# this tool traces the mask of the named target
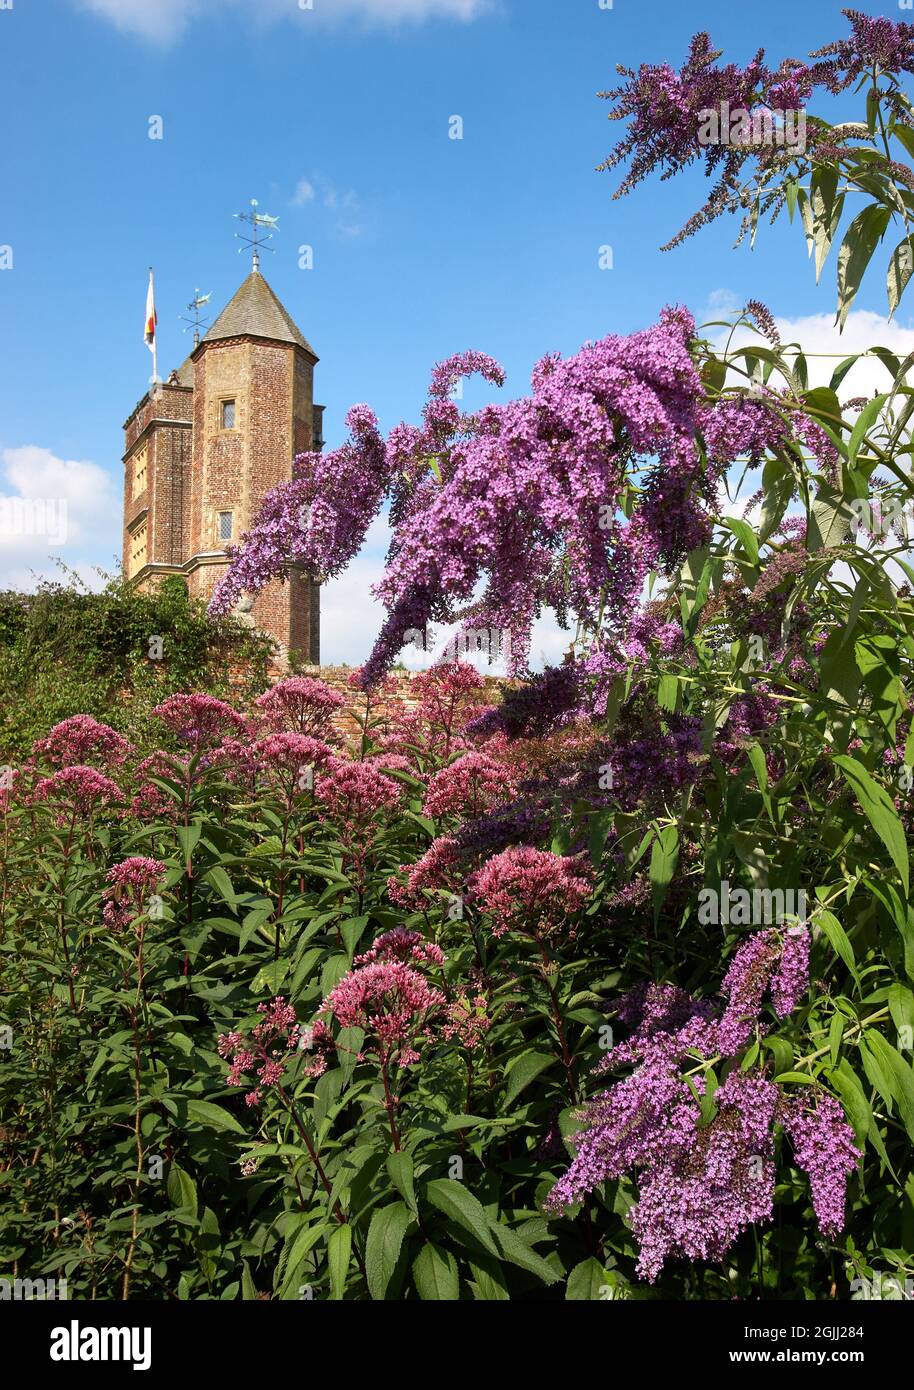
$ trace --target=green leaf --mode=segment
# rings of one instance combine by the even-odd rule
[[[887,277],[887,293],[891,319],[900,301],[914,270],[914,237],[909,236],[903,239],[896,247],[892,254]]]
[[[914,1071],[911,1066],[893,1046],[874,1029],[870,1029],[863,1036],[862,1041],[881,1064],[882,1072],[888,1082],[891,1097],[897,1103],[898,1111],[910,1138],[914,1141]]]
[[[878,243],[886,231],[891,214],[890,208],[872,202],[860,212],[851,222],[838,253],[838,309],[837,322],[842,330],[850,309],[858,291],[867,267]]]
[[[383,1300],[397,1264],[405,1234],[414,1218],[407,1206],[402,1202],[397,1201],[374,1211],[370,1224],[365,1251],[365,1261],[368,1285],[372,1299],[378,1301]]]
[[[904,1036],[908,1039],[914,1039],[914,995],[908,987],[896,981],[890,986],[888,998],[890,1012],[897,1031],[900,1036]],[[901,1045],[904,1050],[910,1050],[911,1045],[910,1040]]]
[[[876,880],[868,876],[864,881],[869,891],[880,903],[898,931],[903,945],[905,970],[909,978],[914,982],[914,909],[908,901],[908,894],[902,895],[893,883],[882,879]]]
[[[188,826],[178,826],[176,831],[185,862],[189,862],[202,833],[202,823],[195,823]]]
[[[820,166],[814,172],[810,182],[810,201],[812,217],[812,238],[816,255],[816,280],[818,281],[841,218],[845,195],[837,196],[838,171],[826,166]]]
[[[280,1293],[281,1300],[286,1301],[297,1299],[300,1295],[301,1265],[312,1248],[327,1230],[327,1224],[321,1220],[311,1225],[306,1225],[287,1241],[288,1257],[285,1261],[285,1272]]]
[[[604,851],[607,838],[614,825],[615,813],[611,809],[599,812],[591,818],[588,842],[588,850],[592,865],[596,868],[599,867]]]
[[[348,954],[350,958],[354,955],[355,949],[361,938],[369,919],[367,915],[351,918],[339,924],[339,929]]]
[[[457,1264],[452,1254],[429,1242],[425,1244],[413,1264],[414,1281],[421,1300],[426,1301],[455,1301],[459,1299],[459,1278]]]
[[[507,1075],[507,1084],[504,1101],[505,1108],[510,1107],[520,1093],[555,1060],[552,1055],[538,1052],[526,1052],[512,1066]]]
[[[852,354],[843,360],[833,372],[830,381],[829,386],[832,391],[836,391],[847,374],[859,359],[859,354]]]
[[[187,1105],[187,1112],[189,1118],[206,1127],[220,1131],[229,1131],[243,1135],[247,1133],[235,1116],[214,1103],[200,1100],[188,1100]]]
[[[839,1095],[848,1118],[855,1132],[858,1144],[862,1147],[868,1139],[891,1172],[891,1166],[869,1102],[859,1079],[846,1059],[842,1059],[838,1067],[830,1073],[829,1080]]]
[[[758,563],[759,555],[759,547],[757,538],[754,530],[747,522],[741,519],[732,517],[724,517],[724,522],[737,538],[742,546],[750,562],[754,565]]]
[[[304,953],[296,968],[289,990],[289,998],[293,1002],[298,998],[306,985],[310,982],[316,966],[324,954],[322,948],[311,948]]]
[[[414,1183],[414,1165],[412,1156],[404,1151],[390,1153],[387,1157],[386,1163],[388,1174],[395,1187],[412,1212],[417,1215],[418,1211]]]
[[[825,484],[820,484],[811,510],[806,548],[811,553],[841,545],[849,533],[855,515],[842,494]]]
[[[825,416],[833,426],[837,425],[842,416],[841,406],[835,390],[832,386],[826,387],[820,386],[803,392],[803,400],[811,414]]]
[[[228,874],[225,869],[218,865],[210,868],[206,871],[205,877],[216,889],[224,901],[234,907],[236,900],[235,892]]]
[[[902,825],[893,803],[884,788],[875,781],[859,761],[848,755],[835,755],[833,759],[853,791],[858,802],[880,839],[887,849],[903,883],[906,895],[909,891],[909,865],[907,845]]]
[[[821,927],[829,942],[836,953],[848,968],[859,989],[860,982],[856,966],[856,960],[852,945],[839,920],[829,910],[821,909],[815,912],[815,923]]]
[[[761,793],[763,804],[769,819],[774,825],[774,816],[768,783],[767,768],[764,752],[759,743],[755,741],[747,750],[747,755]]]
[[[894,1171],[885,1148],[885,1144],[860,1080],[845,1057],[829,1078],[838,1091],[860,1144],[868,1140],[880,1157],[887,1170],[895,1176]]]
[[[474,1256],[469,1263],[474,1282],[473,1289],[474,1298],[478,1301],[510,1301],[510,1292],[506,1283],[503,1269],[497,1260],[478,1256]]]
[[[248,1263],[245,1259],[242,1263],[242,1277],[241,1281],[242,1299],[245,1301],[255,1301],[259,1300],[259,1292],[253,1280]]]
[[[170,1166],[167,1182],[167,1190],[169,1198],[176,1209],[189,1211],[191,1215],[196,1216],[198,1208],[198,1200],[196,1184],[188,1173],[174,1161]]]
[[[580,1262],[569,1274],[566,1289],[566,1301],[593,1301],[600,1299],[600,1291],[604,1283],[603,1277],[604,1271],[601,1262],[593,1257]]]
[[[678,678],[674,673],[664,671],[659,678],[657,690],[657,702],[661,709],[671,712],[675,712],[678,704],[680,685]]]
[[[344,1075],[344,1080],[347,1085],[355,1068],[364,1042],[365,1034],[361,1028],[351,1027],[340,1030],[337,1039],[337,1055],[340,1067]]]
[[[546,1284],[554,1284],[562,1277],[535,1251],[523,1239],[518,1233],[504,1225],[493,1223],[492,1230],[496,1238],[502,1258],[533,1274]]]
[[[880,413],[887,399],[885,393],[874,397],[866,404],[855,422],[851,435],[848,447],[848,467],[853,469],[862,442]]]
[[[330,1299],[336,1302],[343,1299],[352,1248],[352,1228],[347,1221],[338,1225],[331,1233],[328,1243],[328,1261],[330,1280]]]
[[[671,824],[658,831],[652,847],[649,875],[653,896],[654,926],[658,922],[661,908],[678,863],[679,847],[679,830],[677,825]]]
[[[820,687],[827,699],[847,709],[856,705],[861,679],[860,671],[856,660],[852,641],[853,629],[848,626],[836,628],[830,633],[820,653]],[[850,730],[850,721],[843,721],[839,714],[837,722],[841,731],[842,747],[846,746]]]
[[[794,475],[780,458],[772,458],[767,461],[764,467],[762,480],[763,492],[763,501],[758,524],[758,539],[761,544],[771,535],[783,518],[796,486]]]
[[[499,1253],[491,1233],[490,1222],[479,1200],[463,1186],[460,1181],[452,1179],[435,1179],[428,1183],[425,1189],[425,1196],[433,1205],[458,1226],[472,1235],[489,1254],[497,1257]]]

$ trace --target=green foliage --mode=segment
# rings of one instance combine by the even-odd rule
[[[231,620],[211,620],[201,602],[189,600],[183,580],[170,577],[151,593],[144,593],[128,582],[109,577],[101,591],[90,591],[72,575],[67,583],[43,581],[34,594],[0,592],[0,761],[15,761],[26,754],[34,741],[60,720],[79,713],[90,714],[122,732],[132,729],[144,748],[143,721],[153,705],[173,692],[205,688],[220,696],[228,693],[231,664],[243,671],[242,689],[262,688],[270,652],[270,643]],[[150,657],[154,637],[162,638],[162,658]]]

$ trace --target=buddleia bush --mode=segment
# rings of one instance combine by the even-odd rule
[[[910,904],[912,598],[909,364],[876,347],[886,388],[870,400],[841,399],[850,356],[825,387],[810,388],[801,348],[781,343],[771,313],[751,300],[726,338],[674,305],[652,327],[541,361],[527,396],[462,415],[452,388],[471,371],[502,387],[503,369],[479,351],[437,365],[421,422],[382,435],[368,406],[354,407],[342,449],[297,459],[295,479],[272,493],[217,590],[214,613],[298,564],[325,580],[346,567],[380,508],[389,507],[395,538],[377,591],[388,616],[347,695],[296,674],[251,701],[167,690],[140,731],[84,716],[60,721],[3,771],[1,1252],[11,1272],[64,1276],[76,1297],[383,1300],[904,1297],[914,1261],[914,918]],[[781,196],[826,253],[852,189],[883,211],[850,227],[838,262],[843,306],[868,260],[872,227],[908,213],[910,170],[885,150],[883,136],[905,143],[911,27],[851,15],[852,35],[811,64],[724,66],[700,37],[683,72],[651,67],[627,76],[616,113],[631,120],[629,181],[702,158],[725,178],[710,212]],[[819,121],[807,149],[765,156],[742,184],[752,147],[705,157],[708,102],[724,95],[770,115],[861,83],[867,122],[829,132]],[[548,605],[569,628],[565,660],[535,675],[528,667],[531,622]],[[435,624],[457,624],[449,653],[402,691],[386,672],[407,646],[433,646]],[[502,657],[511,678],[495,702],[461,651]],[[735,512],[726,491],[753,469],[759,484],[750,508]]]

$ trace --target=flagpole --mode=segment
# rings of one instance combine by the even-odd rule
[[[157,356],[157,325],[154,321],[153,330],[153,343],[152,347],[153,357],[153,385],[158,385]],[[152,288],[153,300],[153,307],[155,304],[154,277],[154,272],[152,267],[150,267],[150,283]]]

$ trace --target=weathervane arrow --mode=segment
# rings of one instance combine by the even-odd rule
[[[274,248],[265,247],[265,242],[272,239],[273,231],[278,229],[279,218],[257,212],[259,205],[257,199],[251,199],[251,212],[239,213],[234,214],[235,218],[249,224],[252,230],[252,236],[236,233],[236,237],[252,250],[252,268],[255,273],[259,271],[261,249],[274,250]],[[261,237],[261,229],[269,229],[265,237]],[[239,247],[239,252],[243,249]]]

